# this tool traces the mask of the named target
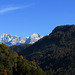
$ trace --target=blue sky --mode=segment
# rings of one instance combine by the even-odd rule
[[[4,33],[6,34],[10,34],[19,36],[24,38],[28,36],[29,36],[34,33],[38,33],[42,35],[46,35],[50,33],[51,33],[51,32],[56,26],[70,24],[75,24],[75,0],[0,0],[0,35]]]

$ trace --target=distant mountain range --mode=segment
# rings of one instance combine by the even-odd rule
[[[33,44],[34,43],[43,37],[44,36],[37,34],[39,33],[35,33],[30,36],[26,38],[19,37],[8,34],[2,34],[0,37],[0,43],[3,43],[7,45],[8,46],[16,45],[27,44]]]

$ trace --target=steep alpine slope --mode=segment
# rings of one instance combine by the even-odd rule
[[[24,50],[22,50],[19,54],[19,55],[21,54],[27,58],[29,60],[35,61],[35,62],[39,64],[42,69],[47,70],[51,69],[54,70],[55,74],[56,75],[75,75],[75,25],[67,25],[63,26],[59,26],[54,29],[51,34],[48,35],[44,37],[37,42],[30,46]]]

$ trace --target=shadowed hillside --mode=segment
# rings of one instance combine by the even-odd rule
[[[8,47],[11,49],[9,50],[13,50],[18,53],[19,52],[25,49],[31,45],[32,44],[22,44],[24,45],[19,45],[18,46],[16,45]]]
[[[46,70],[50,70],[50,69],[54,70],[55,75],[75,75],[75,25],[66,25],[64,26],[59,26],[55,28],[52,32],[52,33],[47,36],[46,36],[38,41],[38,42],[35,43],[24,50],[23,50],[18,54],[22,55],[21,54],[27,58],[29,60],[34,61],[38,64],[39,64],[42,69],[46,71]]]

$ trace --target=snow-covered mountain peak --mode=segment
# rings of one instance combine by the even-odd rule
[[[6,36],[8,35],[3,33],[1,36],[2,37]]]
[[[34,38],[39,37],[41,36],[37,33],[33,33],[30,37]]]
[[[35,35],[33,36],[38,35],[40,35],[38,33],[34,33],[30,36]]]
[[[5,34],[3,33],[0,37],[0,43],[3,43],[7,45],[8,46],[16,45],[25,44],[32,44],[39,40],[39,39],[43,37],[43,36],[40,35],[36,33],[33,34],[29,37],[25,38],[14,36],[9,34]]]
[[[43,37],[44,36],[37,34],[39,33],[34,33],[29,37],[27,38],[26,43],[33,44],[34,43]]]
[[[29,37],[26,38],[29,39]]]

